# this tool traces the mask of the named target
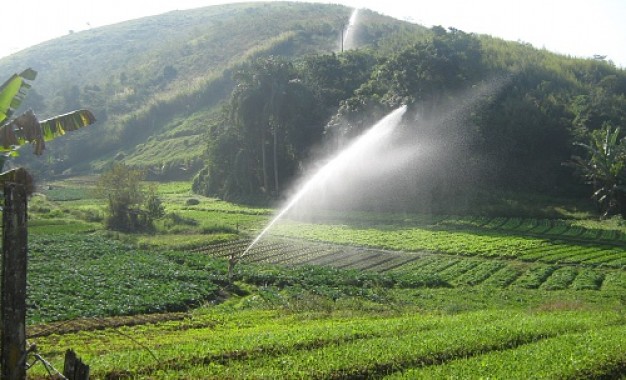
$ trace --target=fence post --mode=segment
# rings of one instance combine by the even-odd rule
[[[69,348],[66,352],[63,372],[63,376],[70,380],[89,380],[89,373],[90,369],[88,365],[86,365],[79,359],[74,351]]]
[[[26,333],[25,329],[26,315],[27,234],[27,196],[25,186],[14,183],[5,183],[4,189],[3,231],[0,314],[0,323],[2,330],[0,342],[0,378],[4,380],[24,380],[26,376],[25,360],[26,346]]]

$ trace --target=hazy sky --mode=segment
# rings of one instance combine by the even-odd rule
[[[426,26],[439,25],[460,29],[466,32],[488,34],[510,40],[527,42],[538,48],[543,48],[560,53],[580,57],[591,57],[595,54],[605,55],[618,66],[626,69],[626,0],[518,0],[514,1],[498,0],[427,0],[337,0],[322,2],[339,3],[354,7],[366,8],[401,19],[412,21]],[[28,0],[14,1],[4,0],[0,6],[2,17],[0,28],[3,38],[0,48],[0,57],[4,56],[38,43],[67,34],[70,30],[78,31],[177,9],[186,9],[228,3],[233,1],[189,0]]]

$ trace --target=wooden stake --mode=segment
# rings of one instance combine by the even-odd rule
[[[65,354],[65,358],[63,374],[68,380],[88,380],[89,378],[90,367],[82,362],[77,356],[73,350],[68,349]]]

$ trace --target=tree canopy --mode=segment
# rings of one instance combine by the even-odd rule
[[[625,73],[604,62],[580,60],[564,60],[548,52],[535,50],[525,45],[501,45],[499,41],[453,29],[433,27],[429,38],[420,39],[392,55],[381,56],[374,50],[362,49],[341,54],[313,55],[290,61],[277,57],[261,58],[242,66],[235,76],[236,86],[219,122],[212,126],[207,145],[207,164],[195,181],[195,191],[227,198],[276,197],[295,177],[310,155],[312,149],[322,142],[327,145],[355,136],[392,109],[402,104],[408,105],[412,119],[405,122],[404,138],[431,142],[436,148],[428,159],[436,163],[428,173],[405,173],[429,189],[416,190],[413,197],[435,194],[445,203],[446,196],[463,196],[488,189],[543,192],[557,195],[582,194],[579,181],[569,168],[562,166],[578,149],[572,142],[586,140],[606,122],[623,123],[626,109]],[[507,61],[506,53],[518,56],[514,64]]]

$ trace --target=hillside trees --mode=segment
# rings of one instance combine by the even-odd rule
[[[416,140],[429,140],[448,145],[448,166],[439,173],[451,188],[456,187],[447,179],[457,180],[450,173],[462,172],[475,177],[471,186],[465,183],[456,186],[469,192],[476,183],[491,193],[494,189],[582,196],[581,188],[575,176],[560,164],[572,155],[572,142],[583,138],[607,121],[614,125],[623,125],[626,108],[625,86],[626,74],[608,63],[566,58],[532,46],[464,33],[458,29],[431,28],[430,36],[414,40],[410,46],[402,46],[385,56],[379,55],[379,51],[361,50],[332,55],[313,55],[293,64],[299,80],[314,93],[322,108],[319,119],[325,124],[325,142],[341,142],[357,135],[399,104],[408,103],[413,115],[418,114],[420,119],[411,126]],[[461,107],[465,96],[471,97],[483,83],[492,83],[494,89],[480,106],[465,110],[466,121],[451,120],[447,125],[432,125],[457,105]],[[267,177],[273,187],[264,193],[270,195],[275,191],[274,176],[271,172]],[[477,170],[473,174],[459,166],[471,164]],[[266,162],[273,147],[268,142]],[[250,182],[240,177],[229,182]],[[288,175],[278,175],[282,182],[289,179]],[[328,114],[338,114],[328,123]],[[346,69],[350,62],[355,63],[351,69]],[[274,167],[269,165],[266,170],[270,173]],[[258,191],[263,185],[253,185]]]
[[[572,142],[580,141],[607,121],[612,125],[622,125],[626,118],[626,74],[606,63],[581,60],[566,61],[551,53],[534,49],[530,46],[496,41],[457,30],[433,27],[428,38],[417,39],[409,46],[389,56],[380,56],[376,51],[364,49],[339,54],[311,55],[292,63],[280,58],[262,58],[243,66],[235,77],[237,84],[220,122],[212,126],[207,149],[207,165],[195,180],[194,189],[202,193],[235,199],[261,196],[267,199],[278,196],[309,156],[309,152],[320,142],[327,145],[341,144],[359,134],[399,104],[408,104],[410,117],[402,131],[405,140],[429,146],[429,173],[410,170],[406,177],[414,177],[414,186],[433,187],[414,191],[413,198],[431,193],[444,200],[447,191],[466,197],[474,191],[510,190],[582,195],[579,183],[561,163],[569,159],[573,152]]]
[[[299,73],[306,85],[314,90],[318,95],[326,114],[334,114],[341,101],[351,97],[356,89],[369,80],[373,69],[378,63],[377,56],[370,50],[360,49],[362,50],[349,50],[341,54],[328,54],[312,55],[305,57],[297,64]]]
[[[474,118],[480,132],[480,141],[476,149],[488,162],[494,175],[490,184],[500,187],[506,186],[527,191],[554,191],[574,182],[570,173],[560,164],[571,156],[572,128],[572,114],[567,105],[569,101],[569,91],[566,83],[561,83],[548,72],[538,68],[527,68],[524,72],[511,74],[502,84],[502,90],[497,92],[489,103],[484,105],[475,113]]]
[[[392,109],[404,104],[409,105],[424,118],[432,118],[440,111],[445,100],[457,91],[473,84],[482,78],[481,51],[478,38],[456,29],[446,30],[440,27],[432,27],[432,38],[419,41],[389,57],[383,58],[381,63],[372,68],[370,79],[358,88],[351,97],[344,99],[338,112],[328,129],[332,133],[351,136],[359,133],[366,127]]]
[[[276,197],[294,173],[307,151],[321,137],[319,103],[313,90],[303,83],[292,63],[282,58],[275,57],[259,58],[241,68],[235,75],[236,87],[232,94],[221,123],[212,127],[210,140],[207,153],[208,165],[196,180],[194,188],[201,192],[220,196],[237,198],[264,195],[268,197]]]

